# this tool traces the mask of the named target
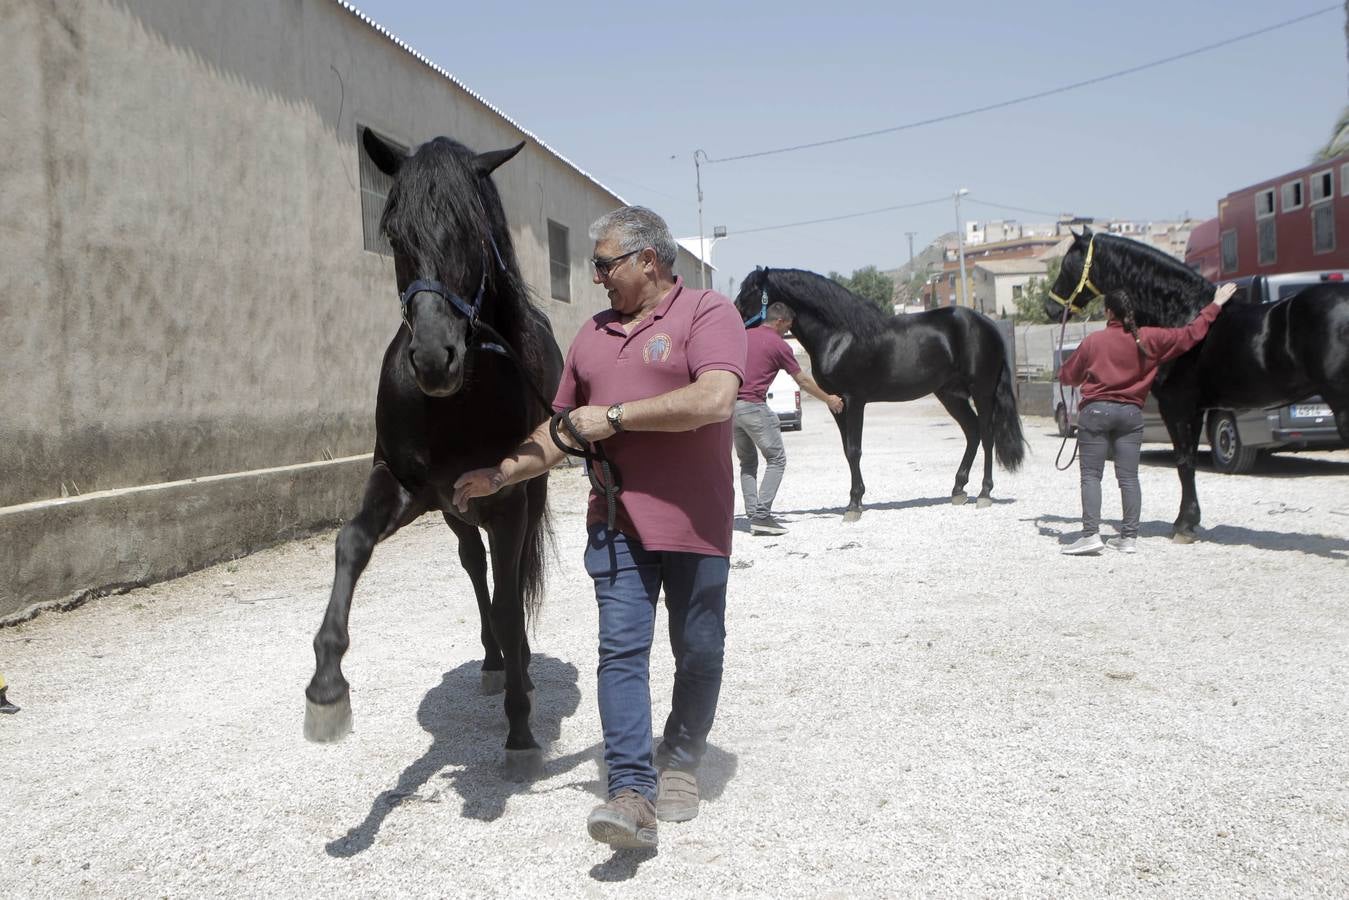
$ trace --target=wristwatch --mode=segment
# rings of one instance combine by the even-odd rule
[[[622,423],[623,407],[622,403],[616,403],[607,408],[606,415],[607,421],[616,433],[625,431]]]

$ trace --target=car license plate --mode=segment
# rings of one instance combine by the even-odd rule
[[[1292,408],[1292,414],[1294,418],[1311,418],[1328,417],[1332,415],[1330,407],[1325,404],[1314,404],[1295,404]]]

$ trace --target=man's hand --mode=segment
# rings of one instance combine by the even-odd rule
[[[1237,286],[1233,283],[1228,282],[1216,289],[1213,302],[1222,307],[1228,302],[1237,290]]]
[[[506,483],[506,475],[499,466],[480,468],[466,472],[457,479],[454,485],[453,505],[462,513],[466,511],[470,500],[477,497],[489,496],[500,490]]]
[[[589,442],[593,442],[605,439],[616,434],[607,417],[608,406],[589,405],[574,409],[570,414],[570,419],[580,437]],[[559,429],[560,433],[570,436],[569,430],[565,426]]]
[[[841,396],[830,394],[825,401],[831,413],[838,415],[842,413],[845,405],[844,399]]]

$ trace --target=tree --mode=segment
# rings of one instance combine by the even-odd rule
[[[1349,149],[1349,107],[1345,107],[1332,129],[1328,142],[1313,155],[1313,162],[1323,161],[1339,155]],[[1349,55],[1349,0],[1344,3],[1345,17],[1345,24],[1344,28],[1347,52]]]
[[[837,272],[831,271],[827,277],[872,303],[887,315],[893,312],[894,281],[890,277],[881,272],[873,265],[855,270],[851,276],[844,276]]]
[[[1059,273],[1062,262],[1061,258],[1054,258],[1048,262],[1046,274],[1043,278],[1033,277],[1028,280],[1023,289],[1020,297],[1014,299],[1017,320],[1030,324],[1042,324],[1052,321],[1045,313],[1044,308],[1050,290]]]
[[[1059,319],[1052,319],[1045,314],[1045,304],[1049,299],[1048,295],[1060,273],[1062,258],[1055,258],[1048,261],[1046,275],[1042,278],[1032,278],[1028,280],[1020,297],[1015,300],[1016,318],[1021,322],[1028,324],[1045,324]],[[1104,308],[1103,301],[1099,296],[1090,300],[1086,305],[1085,314],[1078,317],[1089,320],[1099,320],[1104,318]],[[1078,302],[1087,298],[1083,296],[1078,298]]]

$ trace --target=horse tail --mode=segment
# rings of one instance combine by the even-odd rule
[[[550,509],[547,501],[548,475],[531,479],[526,485],[527,503],[527,522],[520,562],[520,587],[527,627],[535,621],[542,604],[545,586],[545,561],[549,548],[555,549]]]
[[[994,444],[996,457],[1000,465],[1008,471],[1016,471],[1024,461],[1025,443],[1009,364],[1004,358],[995,389],[992,421],[994,433]]]

